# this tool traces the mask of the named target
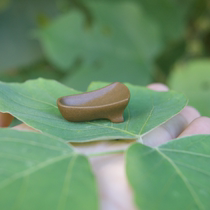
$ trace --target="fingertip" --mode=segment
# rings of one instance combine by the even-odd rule
[[[201,117],[197,119],[196,119],[194,123],[196,123],[199,128],[201,128],[198,130],[204,133],[202,134],[210,134],[210,118],[208,117],[203,116]]]
[[[147,88],[148,88],[155,91],[162,92],[168,91],[169,89],[167,86],[161,83],[154,83],[147,86]]]
[[[191,123],[180,135],[179,137],[190,136],[190,135],[205,134],[210,134],[210,118],[206,117],[201,117],[197,118],[193,121]]]
[[[200,117],[200,121],[201,120],[206,123],[210,123],[210,118],[205,116],[201,116],[203,117]]]
[[[143,137],[143,143],[147,145],[148,146],[154,147],[167,142],[178,137],[180,134],[184,132],[187,127],[188,129],[189,124],[196,119],[200,117],[200,113],[194,108],[190,106],[186,106],[180,113],[169,120],[160,126],[156,128]],[[210,119],[200,120],[203,121],[207,121]]]
[[[193,120],[195,120],[197,118],[199,118],[201,116],[198,110],[191,106],[186,106],[180,113],[187,121],[189,125]]]

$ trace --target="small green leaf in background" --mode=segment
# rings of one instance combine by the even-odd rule
[[[69,145],[54,137],[50,137],[45,135],[29,132],[22,132],[9,129],[0,129],[0,205],[1,210],[53,210],[65,210],[69,209],[76,210],[98,210],[98,193],[94,176],[93,175],[88,160],[83,156],[75,153]]]
[[[76,59],[80,58],[83,61],[80,68],[69,76],[69,82],[65,79],[65,83],[74,88],[83,83],[88,84],[94,80],[102,80],[108,82],[118,81],[144,85],[152,81],[152,74],[154,69],[153,62],[155,57],[162,48],[162,41],[160,37],[158,27],[146,16],[144,12],[138,4],[133,2],[97,2],[85,3],[93,18],[92,24],[87,25],[84,14],[78,10],[73,10],[63,15],[58,18],[48,26],[37,32],[38,37],[41,42],[45,53],[48,58],[53,64],[62,69],[67,70],[74,65]],[[84,84],[81,89],[84,89]]]
[[[207,60],[199,60],[189,61],[189,62],[178,65],[171,74],[168,83],[171,88],[180,92],[183,92],[189,99],[189,105],[191,105],[198,109],[201,114],[205,116],[209,116],[210,118],[210,60],[205,59]]]
[[[198,135],[196,136],[186,137],[172,141],[157,148],[151,148],[141,144],[134,144],[128,149],[126,157],[126,170],[128,178],[134,192],[135,201],[140,210],[199,210],[209,210],[210,208],[210,160],[210,135]]]
[[[30,126],[45,133],[51,134],[71,142],[78,142],[100,140],[123,139],[137,139],[142,135],[153,129],[178,113],[185,107],[187,101],[184,95],[172,91],[166,92],[156,92],[143,87],[136,86],[128,84],[127,85],[131,93],[131,98],[128,106],[124,113],[125,122],[121,123],[112,123],[107,120],[99,120],[88,122],[75,123],[66,121],[61,115],[57,107],[56,101],[59,97],[81,93],[52,80],[39,79],[35,80],[30,80],[22,84],[14,83],[0,83],[0,112],[9,112],[18,119]],[[90,87],[90,89],[95,89],[108,84],[106,83],[93,83]]]

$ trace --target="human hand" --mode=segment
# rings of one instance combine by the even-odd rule
[[[128,210],[126,209],[132,210],[136,209],[133,200],[132,192],[128,184],[126,177],[124,165],[124,158],[123,154],[116,154],[114,155],[99,156],[90,158],[91,163],[98,183],[101,201],[101,209],[106,210]],[[205,117],[201,117],[198,111],[192,107],[187,106],[177,115],[162,125],[156,128],[142,137],[143,143],[149,146],[153,147],[169,141],[178,137],[197,134],[210,134],[210,118]],[[112,141],[104,141],[88,143],[78,144],[72,144],[78,152],[85,154],[90,154],[122,149],[127,148],[133,141],[128,140],[118,141],[114,140]],[[0,127],[8,127],[13,118],[10,114],[4,114],[0,113]],[[157,91],[167,91],[168,89],[165,85],[159,84],[152,84],[147,87],[151,89]],[[26,130],[35,131],[35,130],[24,124],[16,126],[12,129],[22,130]]]

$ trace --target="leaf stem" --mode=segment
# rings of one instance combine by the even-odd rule
[[[126,151],[124,150],[114,150],[112,151],[105,152],[90,154],[86,156],[90,157],[101,156],[107,155],[116,154],[124,153]]]

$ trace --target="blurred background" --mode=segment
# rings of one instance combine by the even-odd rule
[[[162,82],[168,85],[172,89],[184,92],[190,100],[189,104],[196,107],[202,114],[210,117],[210,0],[204,0],[78,0],[0,0],[0,80],[8,82],[19,82],[40,77],[58,80],[64,84],[84,92],[91,81],[122,82],[128,82],[139,85],[146,85],[152,82]]]

